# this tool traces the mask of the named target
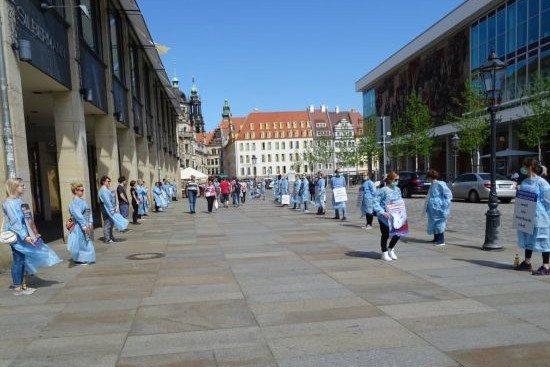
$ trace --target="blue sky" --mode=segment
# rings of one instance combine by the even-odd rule
[[[245,116],[256,107],[261,111],[305,110],[311,103],[318,107],[323,103],[333,110],[337,105],[342,109],[355,108],[362,112],[361,95],[355,92],[355,82],[369,71],[463,2],[463,0],[344,0],[337,1],[317,0],[138,0],[154,41],[172,48],[162,59],[169,75],[173,75],[175,57],[177,75],[180,80],[180,88],[188,95],[191,85],[191,76],[195,76],[202,104],[207,131],[219,124],[224,98],[229,99],[233,116]]]

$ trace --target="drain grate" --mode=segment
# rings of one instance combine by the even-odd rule
[[[150,260],[164,257],[166,255],[162,253],[137,253],[139,254],[135,254],[127,256],[126,259],[131,260]]]

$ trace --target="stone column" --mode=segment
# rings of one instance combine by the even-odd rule
[[[114,183],[120,174],[120,169],[118,157],[119,155],[117,139],[117,131],[112,115],[99,115],[95,117],[94,129],[97,160],[97,168],[99,177],[106,175],[110,177]],[[99,188],[100,184],[99,182],[95,182],[97,188]]]
[[[134,134],[131,130],[126,128],[122,128],[117,131],[119,149],[120,151],[119,155],[120,157],[120,174],[124,176],[129,180],[136,179],[138,175],[137,162],[136,148],[136,144]]]
[[[149,170],[150,170],[149,165],[149,159],[148,144],[146,138],[138,137],[136,139],[136,143],[138,166],[138,173],[137,178],[149,181],[150,177]]]
[[[60,191],[62,211],[63,223],[69,218],[68,207],[73,198],[73,194],[70,190],[70,184],[73,182],[81,182],[84,186],[86,193],[90,190],[87,152],[86,127],[83,106],[80,94],[76,91],[53,93],[53,105],[57,151]],[[89,196],[86,196],[89,204]]]

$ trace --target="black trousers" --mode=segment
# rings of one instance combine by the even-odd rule
[[[213,211],[213,207],[214,203],[216,197],[214,196],[210,196],[205,198],[207,199],[208,212],[212,212]]]
[[[132,206],[133,210],[132,215],[132,221],[134,224],[139,222],[137,222],[139,216],[138,211],[138,206],[137,202],[133,201],[132,202]]]
[[[386,225],[379,219],[379,222],[381,234],[381,251],[385,253],[388,249],[387,242],[389,238],[389,227]],[[390,241],[389,249],[393,249],[401,237],[397,236],[392,236],[391,240]]]
[[[367,225],[368,225],[372,226],[373,220],[374,215],[372,214],[366,213],[366,221]]]
[[[544,252],[542,253],[543,263],[546,264],[550,262],[550,252]],[[527,259],[531,259],[533,251],[531,250],[525,249],[525,258]]]

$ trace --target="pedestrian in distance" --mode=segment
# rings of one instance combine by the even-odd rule
[[[209,178],[207,183],[205,186],[205,197],[207,201],[208,213],[212,215],[215,199],[216,201],[216,189],[213,181],[212,178]]]
[[[48,266],[52,266],[62,261],[52,249],[44,243],[34,223],[33,217],[29,205],[23,202],[22,197],[26,188],[21,178],[9,178],[5,184],[7,197],[2,206],[4,217],[2,231],[10,231],[14,233],[16,238],[15,242],[10,244],[13,259],[11,269],[13,294],[16,296],[33,294],[37,289],[24,286],[24,277],[25,273],[30,274],[36,273],[40,267]]]
[[[446,183],[439,181],[439,174],[436,170],[430,169],[427,173],[427,178],[431,183],[431,185],[427,195],[426,204],[426,211],[428,220],[427,229],[427,233],[434,236],[433,240],[434,246],[445,246],[444,234],[451,206],[452,197],[452,193]]]
[[[347,202],[343,201],[336,203],[335,199],[333,194],[332,201],[333,207],[336,215],[332,218],[338,220],[340,219],[344,221],[347,219],[347,210],[346,203]],[[346,188],[346,182],[345,177],[341,175],[339,169],[335,169],[335,176],[332,177],[330,181],[331,187],[333,191],[339,188]],[[340,217],[340,209],[342,212],[342,217]]]
[[[308,178],[309,187],[310,201],[313,202],[315,201],[315,193],[316,181],[314,176],[312,175],[311,174]]]
[[[195,214],[196,212],[196,198],[198,197],[199,193],[199,187],[194,175],[191,175],[190,179],[187,184],[187,188],[190,214]]]
[[[126,184],[126,180],[125,176],[122,176],[118,178],[118,183],[119,183],[116,190],[117,193],[117,197],[119,205],[119,213],[126,219],[128,218],[129,210],[129,201],[127,195],[125,186]]]
[[[304,213],[309,213],[308,206],[309,183],[309,182],[305,175],[301,175],[301,187],[299,192],[300,198],[301,196],[301,201],[304,205]]]
[[[241,185],[239,181],[236,177],[234,177],[231,183],[231,188],[232,202],[234,207],[239,207],[240,205],[240,200],[241,188],[240,190]]]
[[[136,189],[136,182],[137,181],[133,180],[130,183],[130,189],[132,208],[133,209],[132,214],[132,224],[135,225],[139,225],[142,224],[138,222],[139,213],[138,211],[138,207],[140,203],[140,201],[137,190]]]
[[[229,201],[229,197],[231,190],[230,184],[227,178],[223,178],[222,182],[220,184],[220,188],[221,198],[224,208],[228,208]]]
[[[374,200],[377,194],[376,191],[377,191],[374,183],[371,179],[369,173],[364,173],[362,186],[359,189],[361,196],[361,208],[360,206],[361,214],[361,218],[366,217],[366,224],[365,229],[368,230],[372,229],[372,225],[374,216]]]
[[[155,212],[159,212],[163,211],[163,209],[167,207],[167,203],[166,203],[162,194],[161,182],[156,182],[154,187],[153,190],[153,198],[155,206]]]
[[[389,248],[387,243],[390,235],[390,223],[391,215],[387,210],[387,204],[396,203],[403,200],[402,197],[401,192],[398,186],[399,178],[398,174],[394,172],[390,172],[386,177],[384,182],[385,186],[380,189],[377,194],[374,201],[374,211],[376,214],[379,222],[381,234],[381,259],[388,261],[396,260],[398,259],[395,252],[395,247],[401,237],[397,235],[392,236],[390,241]]]
[[[289,195],[289,185],[288,180],[286,176],[282,176],[279,181],[279,188],[278,192],[279,196],[279,202],[283,203],[282,202],[282,196],[285,195]],[[288,207],[288,204],[283,204],[282,207]]]
[[[248,188],[248,185],[245,179],[240,182],[240,195],[241,203],[244,204],[245,204],[246,200],[246,196]]]
[[[317,178],[315,186],[315,203],[318,208],[316,215],[325,215],[326,197],[326,187],[324,175],[320,170],[317,174]]]
[[[68,235],[67,245],[67,249],[71,255],[72,262],[76,265],[85,265],[95,263],[96,259],[96,254],[93,242],[93,217],[90,209],[86,201],[83,197],[85,193],[83,183],[71,183],[71,191],[74,197],[69,206],[69,213],[74,224]]]
[[[520,188],[521,191],[535,194],[537,199],[535,217],[533,221],[534,225],[533,233],[531,234],[517,230],[518,242],[518,246],[524,250],[525,255],[525,259],[514,269],[520,271],[532,271],[532,264],[531,260],[533,252],[538,252],[542,254],[542,266],[531,274],[538,276],[546,276],[550,275],[550,184],[536,173],[542,171],[539,162],[535,159],[529,158],[524,161],[521,173],[527,177],[522,182]]]
[[[276,176],[273,182],[273,187],[272,192],[274,199],[275,202],[280,202],[280,193],[279,195],[280,187],[281,175],[277,175],[279,176]]]
[[[114,238],[112,232],[113,234],[113,227],[122,232],[127,230],[128,220],[119,213],[117,212],[116,207],[115,193],[111,191],[109,187],[112,180],[107,176],[102,176],[100,181],[101,187],[98,193],[103,220],[103,224],[104,242],[110,244],[121,241]]]
[[[292,210],[301,209],[302,197],[301,193],[302,183],[299,174],[296,174],[295,177],[293,192],[292,198],[293,206]]]

